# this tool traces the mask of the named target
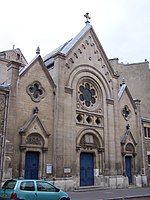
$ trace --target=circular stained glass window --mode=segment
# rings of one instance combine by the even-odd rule
[[[92,106],[91,107],[96,103],[97,96],[95,90],[95,88],[89,83],[85,82],[83,83],[79,86],[78,94],[79,92],[79,98],[83,105],[87,106],[88,107]]]

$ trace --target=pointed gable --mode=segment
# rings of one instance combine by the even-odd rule
[[[137,144],[137,143],[134,138],[130,130],[130,126],[128,124],[126,127],[126,131],[121,139],[121,144],[123,145],[128,143],[132,143],[135,147]]]
[[[76,44],[86,33],[92,26],[88,23],[79,33],[79,34],[64,44],[57,48],[53,51],[45,56],[43,59],[45,61],[46,61],[51,58],[58,54],[62,54],[66,56],[69,52]]]
[[[22,65],[26,65],[27,63],[27,61],[24,56],[20,49],[18,48],[14,49],[13,47],[13,49],[0,52],[0,60],[3,59],[1,60],[10,61],[16,61],[22,63]]]
[[[40,63],[43,70],[49,81],[52,85],[54,88],[55,86],[54,82],[47,69],[40,55],[36,55],[33,60],[30,61],[26,66],[21,68],[19,71],[19,75],[20,77],[24,75],[38,60],[39,62]]]
[[[38,114],[36,113],[34,113],[25,123],[20,129],[19,132],[21,134],[26,133],[34,124],[38,124],[38,125],[44,134],[45,138],[46,137],[50,135],[44,126]]]
[[[87,46],[91,47],[93,50],[93,55],[95,55],[98,62],[101,63],[103,69],[104,69],[106,76],[109,76],[109,80],[110,78],[109,72],[111,75],[111,76],[115,77],[118,75],[116,74],[115,74],[113,69],[110,64],[108,59],[100,42],[91,24],[90,23],[86,23],[85,27],[72,39],[67,42],[56,49],[47,55],[43,58],[44,61],[46,66],[49,68],[50,65],[54,65],[55,57],[55,56],[60,55],[67,57],[73,50],[73,49],[77,48],[71,57],[68,58],[68,63],[65,64],[68,66],[69,66],[69,62],[73,64],[75,61],[77,59],[82,55]],[[90,55],[88,59],[91,60],[92,58],[91,59]],[[107,64],[107,68],[106,70],[106,66]],[[95,58],[92,59],[95,60]],[[77,47],[78,44],[79,46]]]
[[[118,94],[118,100],[120,101],[124,93],[126,92],[126,94],[127,94],[134,109],[136,109],[136,106],[134,101],[127,86],[125,83],[123,83],[120,88]]]
[[[67,55],[69,52],[78,42],[78,41],[82,40],[80,39],[84,37],[84,36],[92,27],[90,23],[87,23],[85,27],[75,36],[77,37],[75,37],[71,40],[61,49],[60,53],[65,54],[63,55]]]

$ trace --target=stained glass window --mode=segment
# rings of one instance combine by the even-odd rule
[[[79,96],[79,98],[83,105],[86,105],[88,107],[93,106],[96,102],[96,97],[97,99],[96,93],[94,87],[90,84],[86,82],[84,83],[82,83],[79,87],[79,92],[78,90]]]

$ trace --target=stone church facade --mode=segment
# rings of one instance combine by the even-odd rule
[[[51,181],[55,184],[67,190],[73,190],[82,187],[115,187],[119,188],[128,187],[130,183],[139,187],[146,186],[150,184],[150,93],[150,78],[149,63],[146,61],[142,63],[128,64],[119,63],[117,59],[108,59],[102,46],[91,24],[87,21],[85,26],[78,35],[43,58],[38,53],[32,61],[28,64],[20,49],[14,49],[7,51],[0,52],[0,122],[1,146],[0,175],[1,181],[12,178],[47,179]]]

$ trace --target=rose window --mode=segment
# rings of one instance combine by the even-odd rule
[[[93,106],[96,102],[97,97],[95,89],[91,84],[87,83],[81,83],[83,84],[79,86],[78,95],[79,93],[79,98],[83,105],[88,106],[86,107],[91,107],[89,106],[93,107]]]

